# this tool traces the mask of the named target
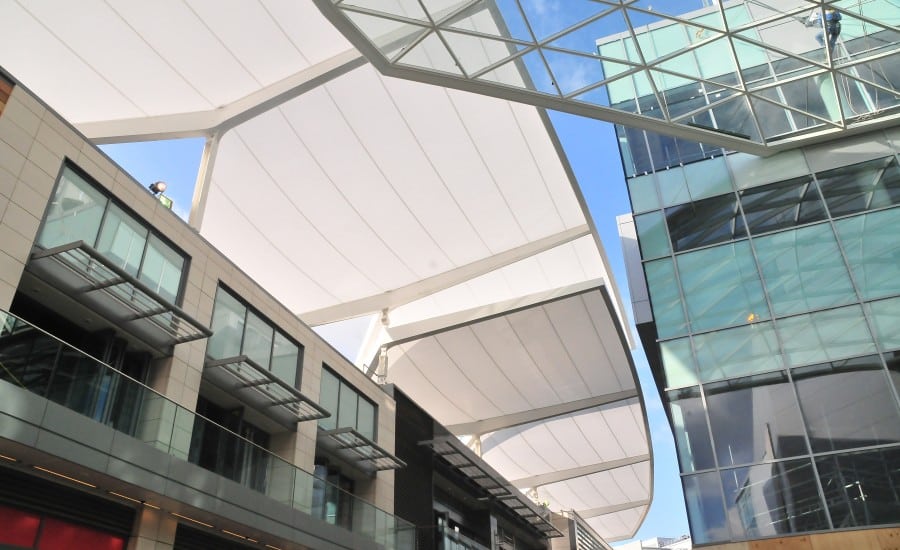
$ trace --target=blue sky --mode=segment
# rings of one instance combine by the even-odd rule
[[[623,259],[615,219],[617,215],[630,211],[630,207],[613,127],[608,123],[552,111],[551,116],[585,197],[605,248],[626,309],[630,316],[630,303]],[[683,503],[673,440],[642,350],[637,348],[633,353],[647,406],[655,460],[654,471],[654,499],[649,513],[636,538],[645,539],[660,536],[678,536],[689,532]],[[159,179],[168,183],[167,195],[175,201],[174,210],[185,219],[190,210],[195,180],[204,143],[202,138],[158,142],[106,145],[101,148],[146,187]]]

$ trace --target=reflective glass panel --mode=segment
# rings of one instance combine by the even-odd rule
[[[877,355],[862,358],[822,364],[793,370],[793,375],[813,451],[820,452],[900,442],[900,415],[884,369]]]
[[[694,385],[698,383],[697,375],[689,338],[660,342],[659,344],[667,387],[676,387]]]
[[[662,205],[666,207],[689,202],[691,199],[685,178],[683,169],[679,167],[666,170],[660,170],[661,166],[656,166],[657,171],[656,175],[662,200]],[[662,137],[652,133],[646,132],[648,139],[653,142]]]
[[[900,225],[900,207],[835,221],[835,226],[863,299],[872,299],[900,293],[900,240],[897,236]]]
[[[275,330],[274,341],[272,351],[271,372],[283,381],[292,386],[299,386],[299,381],[297,376],[299,357],[299,347],[279,332]]]
[[[872,209],[884,207],[900,203],[900,170],[893,156],[817,173],[816,176],[832,216],[836,217]]]
[[[785,354],[789,363],[796,366],[833,360],[848,357],[875,353],[875,346],[860,306],[854,305],[825,311],[781,319],[776,323],[782,338]]]
[[[900,448],[888,449],[858,453],[838,454],[820,458],[816,460],[817,467],[834,527],[839,528],[900,523]]]
[[[108,200],[104,195],[69,168],[65,168],[54,196],[47,211],[38,243],[46,249],[78,241],[82,241],[91,246],[95,245],[101,222]]]
[[[735,540],[747,539],[827,529],[828,521],[817,487],[811,462],[807,459],[786,461],[721,471],[721,476],[728,519]]]
[[[900,333],[897,329],[900,325],[900,298],[894,298],[879,301],[868,304],[875,327],[876,333],[876,338],[883,350],[889,350],[900,349]]]
[[[135,277],[138,273],[148,234],[148,230],[137,221],[114,204],[110,204],[107,210],[96,248],[102,254],[128,273]]]
[[[731,539],[723,505],[720,480],[716,472],[710,472],[687,476],[682,478],[688,515],[689,515],[692,539],[695,544],[702,544],[714,542],[726,541]]]
[[[150,235],[145,255],[141,267],[139,279],[165,299],[174,303],[178,297],[185,260],[180,254],[167,245],[154,235]]]
[[[207,355],[215,359],[222,359],[234,357],[241,355],[241,346],[243,339],[246,311],[246,307],[222,288],[217,289],[211,325],[212,335],[208,341]]]
[[[338,407],[337,422],[338,428],[347,427],[356,428],[357,416],[357,409],[358,395],[351,386],[342,382],[340,388],[340,399]]]
[[[675,251],[682,251],[736,239],[746,236],[746,232],[741,218],[738,213],[736,197],[732,193],[668,208],[665,210],[672,246]]]
[[[757,269],[747,240],[676,256],[678,269],[692,330],[699,331],[752,322],[769,317]]]
[[[372,440],[375,440],[375,405],[363,398],[361,396],[358,401],[357,425],[357,431],[364,436]]]
[[[248,311],[242,353],[264,368],[269,368],[271,357],[274,332],[271,326],[251,311]]]
[[[670,254],[669,238],[666,232],[665,220],[662,211],[655,211],[649,213],[636,216],[634,218],[638,235],[642,259],[649,260]]]
[[[712,468],[715,466],[710,444],[708,427],[699,388],[691,387],[667,392],[672,420],[674,425],[675,440],[682,472],[690,472]]]
[[[784,368],[776,337],[771,323],[765,322],[724,330],[706,333],[693,337],[701,381],[707,382],[726,378],[751,375]]]
[[[706,385],[705,390],[716,455],[720,467],[753,463],[794,456],[809,454],[804,439],[803,424],[794,394],[784,370],[766,374],[729,380]]]
[[[660,208],[660,203],[656,188],[655,176],[651,173],[650,175],[634,177],[627,180],[632,206],[633,212],[639,213]]]
[[[776,233],[754,239],[754,246],[775,316],[783,316],[850,303],[856,301],[856,294],[830,224],[817,224],[797,229]]]
[[[733,188],[725,157],[721,156],[717,158],[689,164],[684,167],[685,176],[687,181],[690,196],[693,201],[731,192]]]
[[[659,338],[665,338],[687,334],[687,328],[682,301],[676,279],[673,262],[669,257],[644,264],[646,279],[651,299],[654,318],[656,322]]]
[[[751,234],[756,234],[813,222],[826,219],[826,211],[810,176],[803,177],[741,191],[740,196],[741,205],[746,219],[746,223]]]
[[[320,427],[326,430],[336,429],[337,425],[338,407],[340,383],[339,379],[327,369],[323,368],[321,372],[321,380],[320,393],[318,403],[329,412],[332,413],[330,417],[319,420]]]

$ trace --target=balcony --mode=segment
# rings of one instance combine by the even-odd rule
[[[32,255],[27,267],[28,271],[70,296],[83,305],[98,313],[115,325],[132,334],[156,349],[168,349],[177,344],[208,337],[212,334],[210,330],[121,268],[117,266],[109,259],[82,241],[79,241],[47,249],[38,249]]]
[[[314,491],[325,487],[336,494],[344,492],[231,431],[179,405],[146,386],[12,314],[0,311],[0,438],[5,448],[17,444],[23,451],[51,453],[54,464],[66,459],[80,465],[85,475],[110,476],[162,503],[175,502],[175,512],[186,505],[236,519],[241,524],[281,535],[299,529],[330,542],[336,530],[344,532],[345,547],[388,548],[395,549],[414,548],[414,526],[350,494],[343,494],[350,510],[337,522],[313,519],[321,516],[313,504]],[[192,443],[192,433],[200,429],[216,434],[246,466],[226,472],[209,472],[196,465],[198,451]]]

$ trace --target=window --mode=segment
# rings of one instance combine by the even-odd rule
[[[46,249],[81,241],[94,248],[118,267],[139,280],[166,300],[175,303],[179,297],[187,257],[151,231],[145,223],[124,210],[73,168],[66,166],[63,170],[53,198],[45,216],[37,244]]]
[[[801,408],[806,424],[813,453],[886,444],[900,443],[900,416],[890,388],[889,382],[878,355],[859,358],[794,369],[793,373]]]
[[[208,339],[207,355],[213,359],[225,359],[244,355],[264,369],[269,370],[281,380],[293,387],[299,387],[299,381],[302,347],[272,325],[221,286],[217,289],[211,325],[213,335]]]
[[[673,250],[677,252],[742,238],[747,235],[743,222],[738,212],[736,196],[732,193],[666,208],[665,213]]]
[[[893,156],[839,168],[815,174],[831,214],[835,217],[893,205],[900,203],[900,168]]]
[[[900,223],[900,208],[890,209],[842,219],[835,222],[836,231],[845,251],[847,259],[864,300],[886,297],[900,293],[900,239],[897,239],[897,228]]]
[[[715,451],[720,466],[742,465],[775,459],[808,454],[805,442],[803,424],[797,403],[784,371],[770,373],[708,384],[705,388]]]
[[[740,193],[740,200],[750,234],[757,234],[826,219],[825,208],[809,175],[799,178],[745,190]]]
[[[676,443],[682,472],[689,472],[709,469],[715,466],[709,439],[709,432],[699,387],[678,389],[667,392],[672,421],[674,425],[676,437]]]
[[[683,302],[680,295],[678,285],[674,283],[676,279],[674,264],[671,258],[664,258],[655,261],[644,263],[647,283],[650,294],[654,319],[656,323],[659,337],[665,338],[687,334],[688,329],[687,322],[685,318]]]
[[[856,302],[856,294],[830,224],[816,224],[794,230],[775,233],[754,239],[755,249],[775,316],[784,316]]]
[[[725,498],[727,514],[734,540],[749,539],[792,533],[828,529],[828,522],[816,484],[810,459],[802,459],[766,464],[721,471],[721,477]]]
[[[834,526],[842,528],[900,523],[900,469],[896,468],[900,461],[900,450],[894,448],[866,452],[831,455],[815,460]]]
[[[377,408],[372,402],[362,395],[352,386],[329,369],[323,365],[319,404],[333,414],[332,416],[319,420],[320,427],[326,430],[349,427],[354,429],[368,439],[375,441],[376,430]]]
[[[785,356],[791,365],[798,366],[875,353],[875,345],[861,308],[859,304],[781,319],[776,324],[783,341]]]
[[[265,450],[269,447],[270,438],[268,433],[244,420],[242,409],[225,409],[200,396],[197,404],[188,459],[193,463],[258,491],[265,493],[268,481],[270,457]]]
[[[676,256],[677,265],[689,317],[694,332],[754,322],[769,318],[769,311],[764,296],[758,271],[748,242],[745,240]]]
[[[646,214],[635,216],[634,220],[638,234],[641,253],[641,257],[645,260],[650,260],[670,254],[669,239],[666,233],[665,224],[665,220],[661,211],[654,211]]]
[[[721,485],[716,472],[709,472],[701,474],[686,476],[682,478],[688,515],[690,519],[691,532],[694,543],[699,544],[730,540],[730,536],[722,499]]]

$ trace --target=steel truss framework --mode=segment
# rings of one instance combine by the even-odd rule
[[[900,113],[900,84],[898,44],[900,40],[900,5],[894,0],[809,1],[805,0],[692,0],[670,1],[632,0],[464,0],[313,0],[319,8],[383,74],[476,92],[608,121],[755,154],[766,154],[896,123]],[[841,15],[842,30],[832,47],[820,21],[831,8]]]

